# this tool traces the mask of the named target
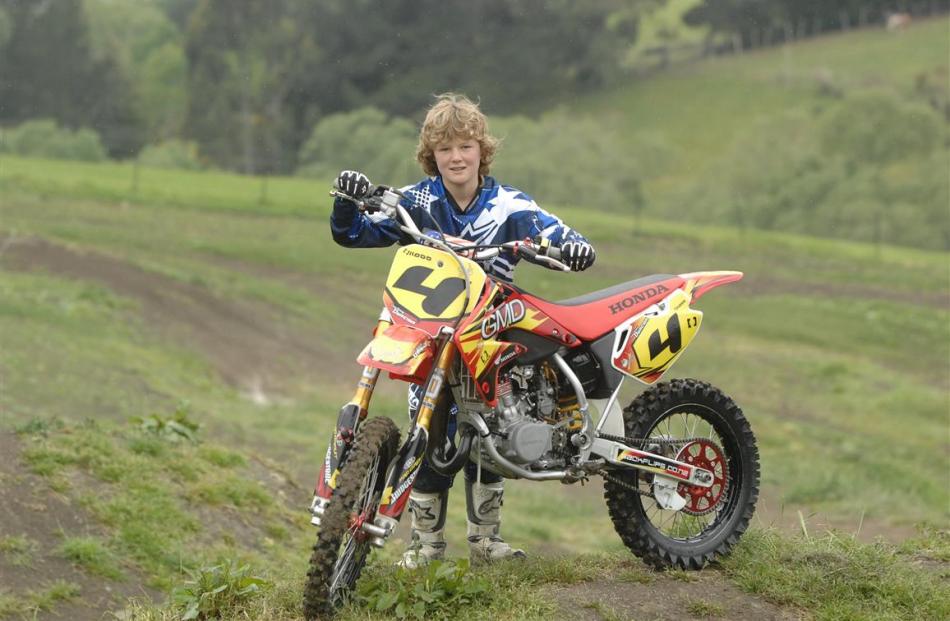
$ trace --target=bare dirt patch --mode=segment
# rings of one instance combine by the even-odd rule
[[[741,591],[718,570],[708,569],[699,572],[684,574],[655,573],[645,582],[599,581],[567,586],[549,587],[548,592],[561,610],[564,618],[586,621],[611,621],[615,619],[646,619],[658,621],[685,621],[717,618],[744,621],[782,621],[802,618],[798,611],[783,608]]]
[[[17,436],[9,432],[0,432],[0,538],[15,537],[30,542],[30,550],[22,555],[0,554],[0,586],[10,595],[26,599],[30,591],[41,591],[58,580],[73,583],[81,589],[75,599],[57,602],[49,611],[29,611],[23,618],[36,619],[66,619],[82,621],[103,619],[110,611],[123,609],[129,597],[160,597],[156,592],[145,590],[141,585],[143,581],[134,568],[122,567],[125,579],[117,581],[91,575],[62,557],[57,552],[65,537],[102,535],[93,520],[68,498],[52,491],[43,479],[29,472],[20,464],[21,444]]]
[[[291,330],[277,309],[244,300],[223,300],[200,286],[182,282],[101,253],[77,250],[36,238],[30,238],[8,243],[0,259],[4,268],[27,271],[40,270],[59,276],[97,283],[139,303],[146,322],[163,337],[204,357],[226,382],[263,401],[272,389],[279,389],[288,378],[311,374],[321,377],[340,377],[339,365],[320,348],[320,332],[315,328],[311,331]]]

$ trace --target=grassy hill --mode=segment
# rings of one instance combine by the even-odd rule
[[[278,587],[257,604],[292,612],[311,533],[301,515],[338,406],[350,396],[358,370],[354,357],[367,339],[380,304],[379,287],[393,250],[353,251],[334,246],[328,237],[326,185],[293,179],[270,179],[262,202],[260,181],[229,175],[140,170],[134,192],[130,166],[82,165],[4,157],[0,163],[0,330],[2,336],[0,428],[20,428],[22,476],[40,476],[47,488],[84,508],[94,529],[66,537],[95,537],[94,548],[130,581],[142,580],[160,590],[188,579],[180,568],[210,567],[219,556],[247,560]],[[865,541],[881,534],[894,543],[911,538],[908,557],[888,547],[869,550],[818,537],[795,546],[844,560],[893,558],[902,581],[929,588],[931,571],[906,565],[923,554],[945,574],[948,492],[945,479],[948,396],[948,312],[947,254],[645,220],[639,226],[615,216],[577,208],[556,211],[598,245],[598,264],[584,275],[562,275],[525,265],[518,276],[525,287],[551,300],[567,297],[647,274],[735,268],[746,272],[744,281],[706,296],[698,307],[707,313],[703,333],[671,375],[702,377],[720,386],[742,405],[760,440],[764,491],[757,527],[805,525],[811,535],[831,524]],[[598,484],[582,488],[516,482],[506,500],[505,534],[536,555],[598,553],[581,577],[541,562],[524,571],[532,589],[498,597],[496,612],[523,600],[526,618],[553,616],[551,586],[573,581],[593,589],[625,555],[606,515]],[[763,595],[770,602],[817,611],[841,594],[816,595],[790,578],[764,584],[753,577],[770,563],[785,562],[816,572],[811,560],[785,547],[786,536],[764,531],[752,537],[743,562],[713,579]],[[201,446],[157,444],[132,416],[167,422],[177,410],[203,425]],[[10,616],[28,609],[52,591],[82,603],[83,590],[52,583],[47,589],[6,592]],[[403,388],[388,382],[374,401],[374,412],[405,421]],[[160,529],[134,507],[150,494],[183,516]],[[451,554],[463,552],[464,500],[455,494],[450,505]],[[264,506],[271,516],[244,537],[208,535],[252,519]],[[247,469],[259,463],[297,483],[280,499],[265,470]],[[881,609],[897,619],[908,614],[890,595]],[[0,531],[13,550],[25,545],[17,532]],[[150,549],[135,525],[163,543],[161,550]],[[550,508],[553,493],[560,510],[540,521],[536,517]],[[365,609],[353,608],[351,618],[366,618]],[[138,477],[145,468],[158,477]]]
[[[660,204],[680,184],[697,178],[757,120],[796,110],[810,111],[827,107],[835,100],[826,93],[880,88],[911,96],[922,81],[930,81],[947,99],[950,44],[947,16],[916,21],[905,33],[889,33],[882,28],[832,34],[779,47],[768,48],[676,66],[647,78],[621,84],[572,100],[570,110],[577,115],[588,115],[607,121],[631,141],[642,133],[664,136],[674,148],[674,157],[666,175],[648,181],[648,189]]]

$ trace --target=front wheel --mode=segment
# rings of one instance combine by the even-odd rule
[[[388,465],[398,450],[399,430],[389,418],[377,417],[362,424],[357,432],[351,452],[339,474],[335,490],[323,515],[317,541],[313,548],[307,582],[304,591],[304,613],[307,620],[331,614],[333,610],[353,588],[365,564],[370,545],[367,536],[360,528],[363,522],[375,518],[385,482]]]
[[[699,569],[712,560],[729,552],[747,528],[758,496],[759,460],[755,437],[740,408],[727,396],[710,384],[693,379],[677,379],[655,385],[638,396],[624,411],[625,436],[643,439],[638,447],[705,468],[713,472],[715,483],[708,489],[679,484],[677,491],[688,502],[680,511],[664,510],[653,497],[653,475],[635,470],[615,470],[606,476],[605,493],[609,514],[616,530],[627,547],[647,563],[657,568],[672,567]]]

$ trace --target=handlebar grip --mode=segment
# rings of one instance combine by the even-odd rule
[[[560,248],[555,247],[551,246],[550,248],[549,246],[545,255],[553,259],[561,261],[561,252]]]

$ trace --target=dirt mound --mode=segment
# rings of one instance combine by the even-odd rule
[[[37,238],[7,240],[0,262],[5,268],[19,270],[40,270],[59,276],[98,283],[120,295],[136,300],[140,305],[146,322],[163,337],[204,357],[228,383],[243,390],[257,400],[266,401],[268,393],[288,378],[311,374],[336,378],[342,371],[319,348],[320,336],[316,328],[311,332],[288,328],[288,323],[276,308],[243,300],[223,300],[201,286],[185,283],[104,254],[72,249]]]
[[[68,537],[98,537],[102,535],[95,523],[83,510],[65,496],[55,493],[43,479],[29,472],[20,465],[21,443],[15,434],[0,432],[0,522],[0,551],[0,596],[17,599],[13,609],[28,619],[67,619],[78,621],[102,619],[108,611],[124,608],[129,597],[161,597],[155,592],[142,590],[143,579],[128,568],[123,568],[124,579],[112,580],[90,574],[66,559],[58,549]],[[61,594],[70,593],[74,594],[61,599],[51,594],[57,583],[69,586],[59,590]],[[49,609],[43,610],[36,606],[43,601]]]

